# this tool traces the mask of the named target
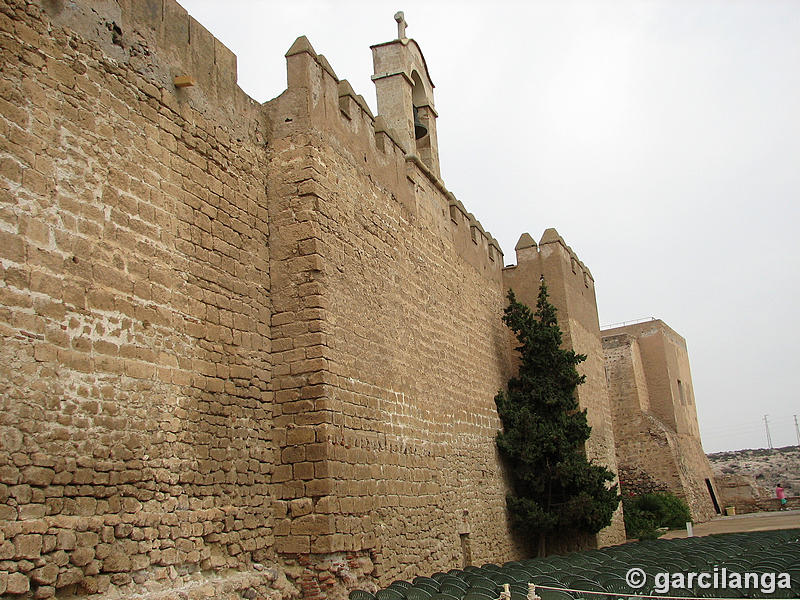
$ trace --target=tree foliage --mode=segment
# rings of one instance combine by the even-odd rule
[[[535,313],[516,299],[512,290],[508,295],[509,304],[502,319],[519,340],[520,367],[518,375],[509,381],[507,391],[502,391],[494,398],[503,429],[497,435],[497,445],[510,471],[512,486],[507,502],[513,526],[525,537],[539,540],[539,552],[544,553],[544,540],[552,533],[568,534],[572,532],[595,533],[609,525],[620,500],[616,485],[610,485],[615,475],[605,467],[586,459],[585,444],[591,432],[585,410],[581,410],[576,399],[576,388],[586,379],[575,369],[587,356],[561,348],[562,334],[557,321],[555,307],[549,303],[546,284],[542,280]]]

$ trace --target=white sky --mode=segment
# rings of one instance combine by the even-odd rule
[[[797,235],[800,193],[800,0],[537,1],[514,3],[409,1],[334,2],[230,0],[178,0],[191,14],[238,55],[239,85],[256,100],[267,101],[286,89],[285,53],[296,37],[306,34],[317,52],[325,55],[341,80],[346,78],[376,113],[370,45],[396,38],[395,11],[404,10],[409,25],[406,33],[421,45],[434,82],[442,176],[446,185],[500,242],[507,265],[515,262],[513,247],[525,230],[538,240],[546,227],[555,227],[594,274],[601,325],[655,315],[687,338],[703,444],[707,452],[767,445],[763,417],[768,414],[774,446],[797,445],[793,416],[800,413],[795,375],[800,371],[798,309],[800,246]]]

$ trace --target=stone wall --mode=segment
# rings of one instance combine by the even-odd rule
[[[273,535],[269,486],[273,460],[271,436],[269,239],[264,183],[265,126],[257,106],[235,86],[235,57],[175,3],[126,2],[124,12],[113,2],[74,3],[3,0],[0,4],[1,87],[0,120],[0,366],[0,593],[47,596],[132,589],[149,590],[187,585],[202,572],[238,570],[217,593],[254,586],[265,592],[277,574],[244,570],[245,565],[267,558]],[[171,78],[189,73],[197,80],[196,88],[176,89]]]
[[[0,276],[0,500],[0,594],[41,598],[81,595],[171,597],[343,597],[348,590],[462,565],[523,557],[506,521],[505,482],[493,441],[499,424],[492,398],[513,372],[512,343],[500,317],[506,301],[502,254],[495,240],[447,189],[436,173],[433,147],[420,159],[367,106],[303,37],[287,52],[288,90],[261,106],[236,87],[236,58],[173,0],[95,0],[88,2],[0,0]],[[567,273],[555,238],[552,280],[557,305],[565,307],[567,342],[591,355],[581,399],[594,430],[588,454],[613,466],[613,439],[599,363],[593,284],[587,270]],[[618,521],[602,541],[618,541]]]
[[[510,375],[509,338],[500,318],[505,301],[499,280],[502,261],[485,235],[472,237],[469,220],[450,217],[451,199],[438,178],[399,146],[389,133],[379,131],[367,110],[303,38],[288,53],[289,89],[268,107],[276,126],[271,144],[271,161],[291,168],[271,170],[271,201],[282,209],[274,214],[273,327],[275,350],[276,419],[284,482],[275,491],[288,518],[276,534],[277,550],[288,557],[310,553],[317,564],[348,552],[361,560],[362,573],[370,565],[379,583],[463,565],[462,515],[468,510],[469,542],[474,562],[503,561],[522,556],[509,534],[505,510],[505,488],[493,438],[499,426],[493,399]]]
[[[652,483],[657,482],[687,501],[694,521],[703,521],[718,513],[706,483],[714,484],[714,477],[700,440],[691,376],[685,340],[660,320],[604,330],[602,339],[609,390],[611,399],[617,458],[624,493],[637,494],[652,491]]]

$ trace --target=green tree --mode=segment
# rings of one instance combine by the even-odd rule
[[[620,500],[612,472],[586,458],[585,443],[591,432],[584,410],[580,410],[576,397],[576,389],[585,379],[575,367],[587,357],[561,348],[562,334],[557,321],[555,308],[548,300],[547,287],[542,279],[535,313],[516,299],[511,290],[503,320],[519,340],[520,363],[518,375],[509,381],[507,390],[497,394],[495,401],[503,429],[497,434],[497,445],[509,469],[512,488],[506,499],[512,524],[526,539],[538,540],[538,553],[544,556],[547,536],[557,532],[561,535],[580,532],[595,533],[609,525]]]

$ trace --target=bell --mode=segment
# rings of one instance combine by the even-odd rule
[[[428,131],[427,127],[420,121],[419,114],[417,106],[413,107],[414,127],[415,139],[418,140],[427,135]]]

